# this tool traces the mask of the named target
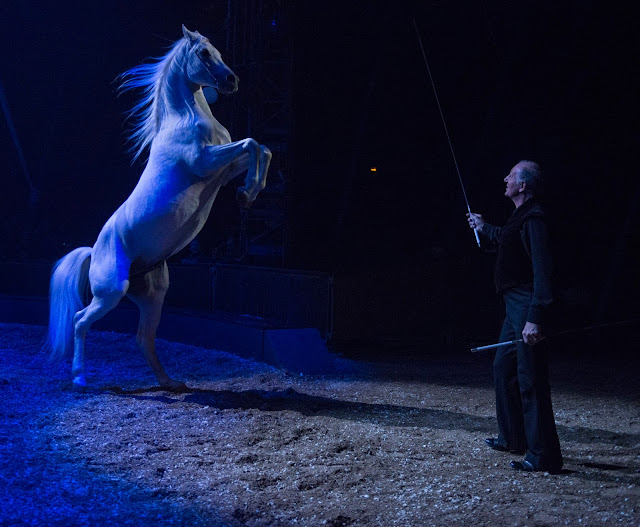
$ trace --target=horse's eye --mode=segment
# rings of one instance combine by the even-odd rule
[[[200,56],[204,59],[210,58],[210,54],[209,50],[205,48],[206,49],[201,50],[200,52]]]

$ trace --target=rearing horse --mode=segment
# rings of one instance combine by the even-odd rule
[[[47,342],[52,356],[60,358],[73,344],[72,376],[75,387],[86,387],[84,371],[84,339],[92,324],[114,308],[126,294],[140,309],[137,341],[161,386],[170,389],[181,389],[184,385],[168,376],[155,354],[155,339],[165,295],[170,283],[166,260],[186,246],[200,231],[207,219],[219,189],[241,173],[246,172],[244,186],[237,190],[236,196],[242,206],[248,207],[264,187],[271,156],[270,150],[250,138],[232,143],[228,130],[214,118],[202,92],[202,87],[212,87],[222,93],[235,93],[239,79],[224,63],[220,54],[205,37],[182,26],[184,36],[174,44],[166,55],[153,63],[137,66],[121,75],[121,90],[142,88],[143,98],[129,113],[137,120],[131,136],[136,158],[150,146],[149,159],[139,181],[130,195],[104,225],[93,247],[79,247],[55,263],[50,283],[50,317]],[[84,297],[89,286],[93,297],[85,308]]]

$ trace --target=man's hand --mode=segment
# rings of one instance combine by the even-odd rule
[[[473,213],[467,213],[466,215],[467,217],[470,228],[471,228],[479,232],[481,230],[482,226],[485,222],[482,215]]]
[[[545,338],[542,332],[542,328],[540,325],[532,323],[527,321],[523,330],[522,334],[524,342],[529,345],[533,345],[536,344]]]

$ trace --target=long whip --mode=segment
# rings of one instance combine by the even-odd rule
[[[416,22],[414,17],[413,23],[427,70],[431,83],[439,111],[455,167],[462,190],[464,198],[469,214],[471,214],[471,210],[463,182],[453,147],[437,92],[435,84],[420,35]],[[474,228],[474,232],[478,247],[480,247],[480,239],[477,231]]]
[[[640,319],[631,319],[629,320],[619,321],[588,326],[578,328],[574,328],[565,330],[551,334],[548,338],[569,334],[583,332],[596,329],[606,328],[627,325],[639,322]],[[478,352],[524,342],[524,338],[508,341],[472,348],[470,352]]]

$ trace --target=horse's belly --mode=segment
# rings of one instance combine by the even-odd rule
[[[167,258],[180,250],[185,246],[198,234],[206,221],[209,211],[199,211],[199,213],[185,215],[181,213],[151,218],[147,221],[138,223],[137,228],[133,229],[127,237],[138,249],[139,257],[145,257],[155,260],[159,258]]]
[[[131,254],[133,259],[149,263],[153,263],[169,257],[184,248],[201,230],[209,215],[215,194],[208,196],[198,193],[185,193],[171,200],[149,200],[141,207],[130,207],[119,225],[125,246]]]

